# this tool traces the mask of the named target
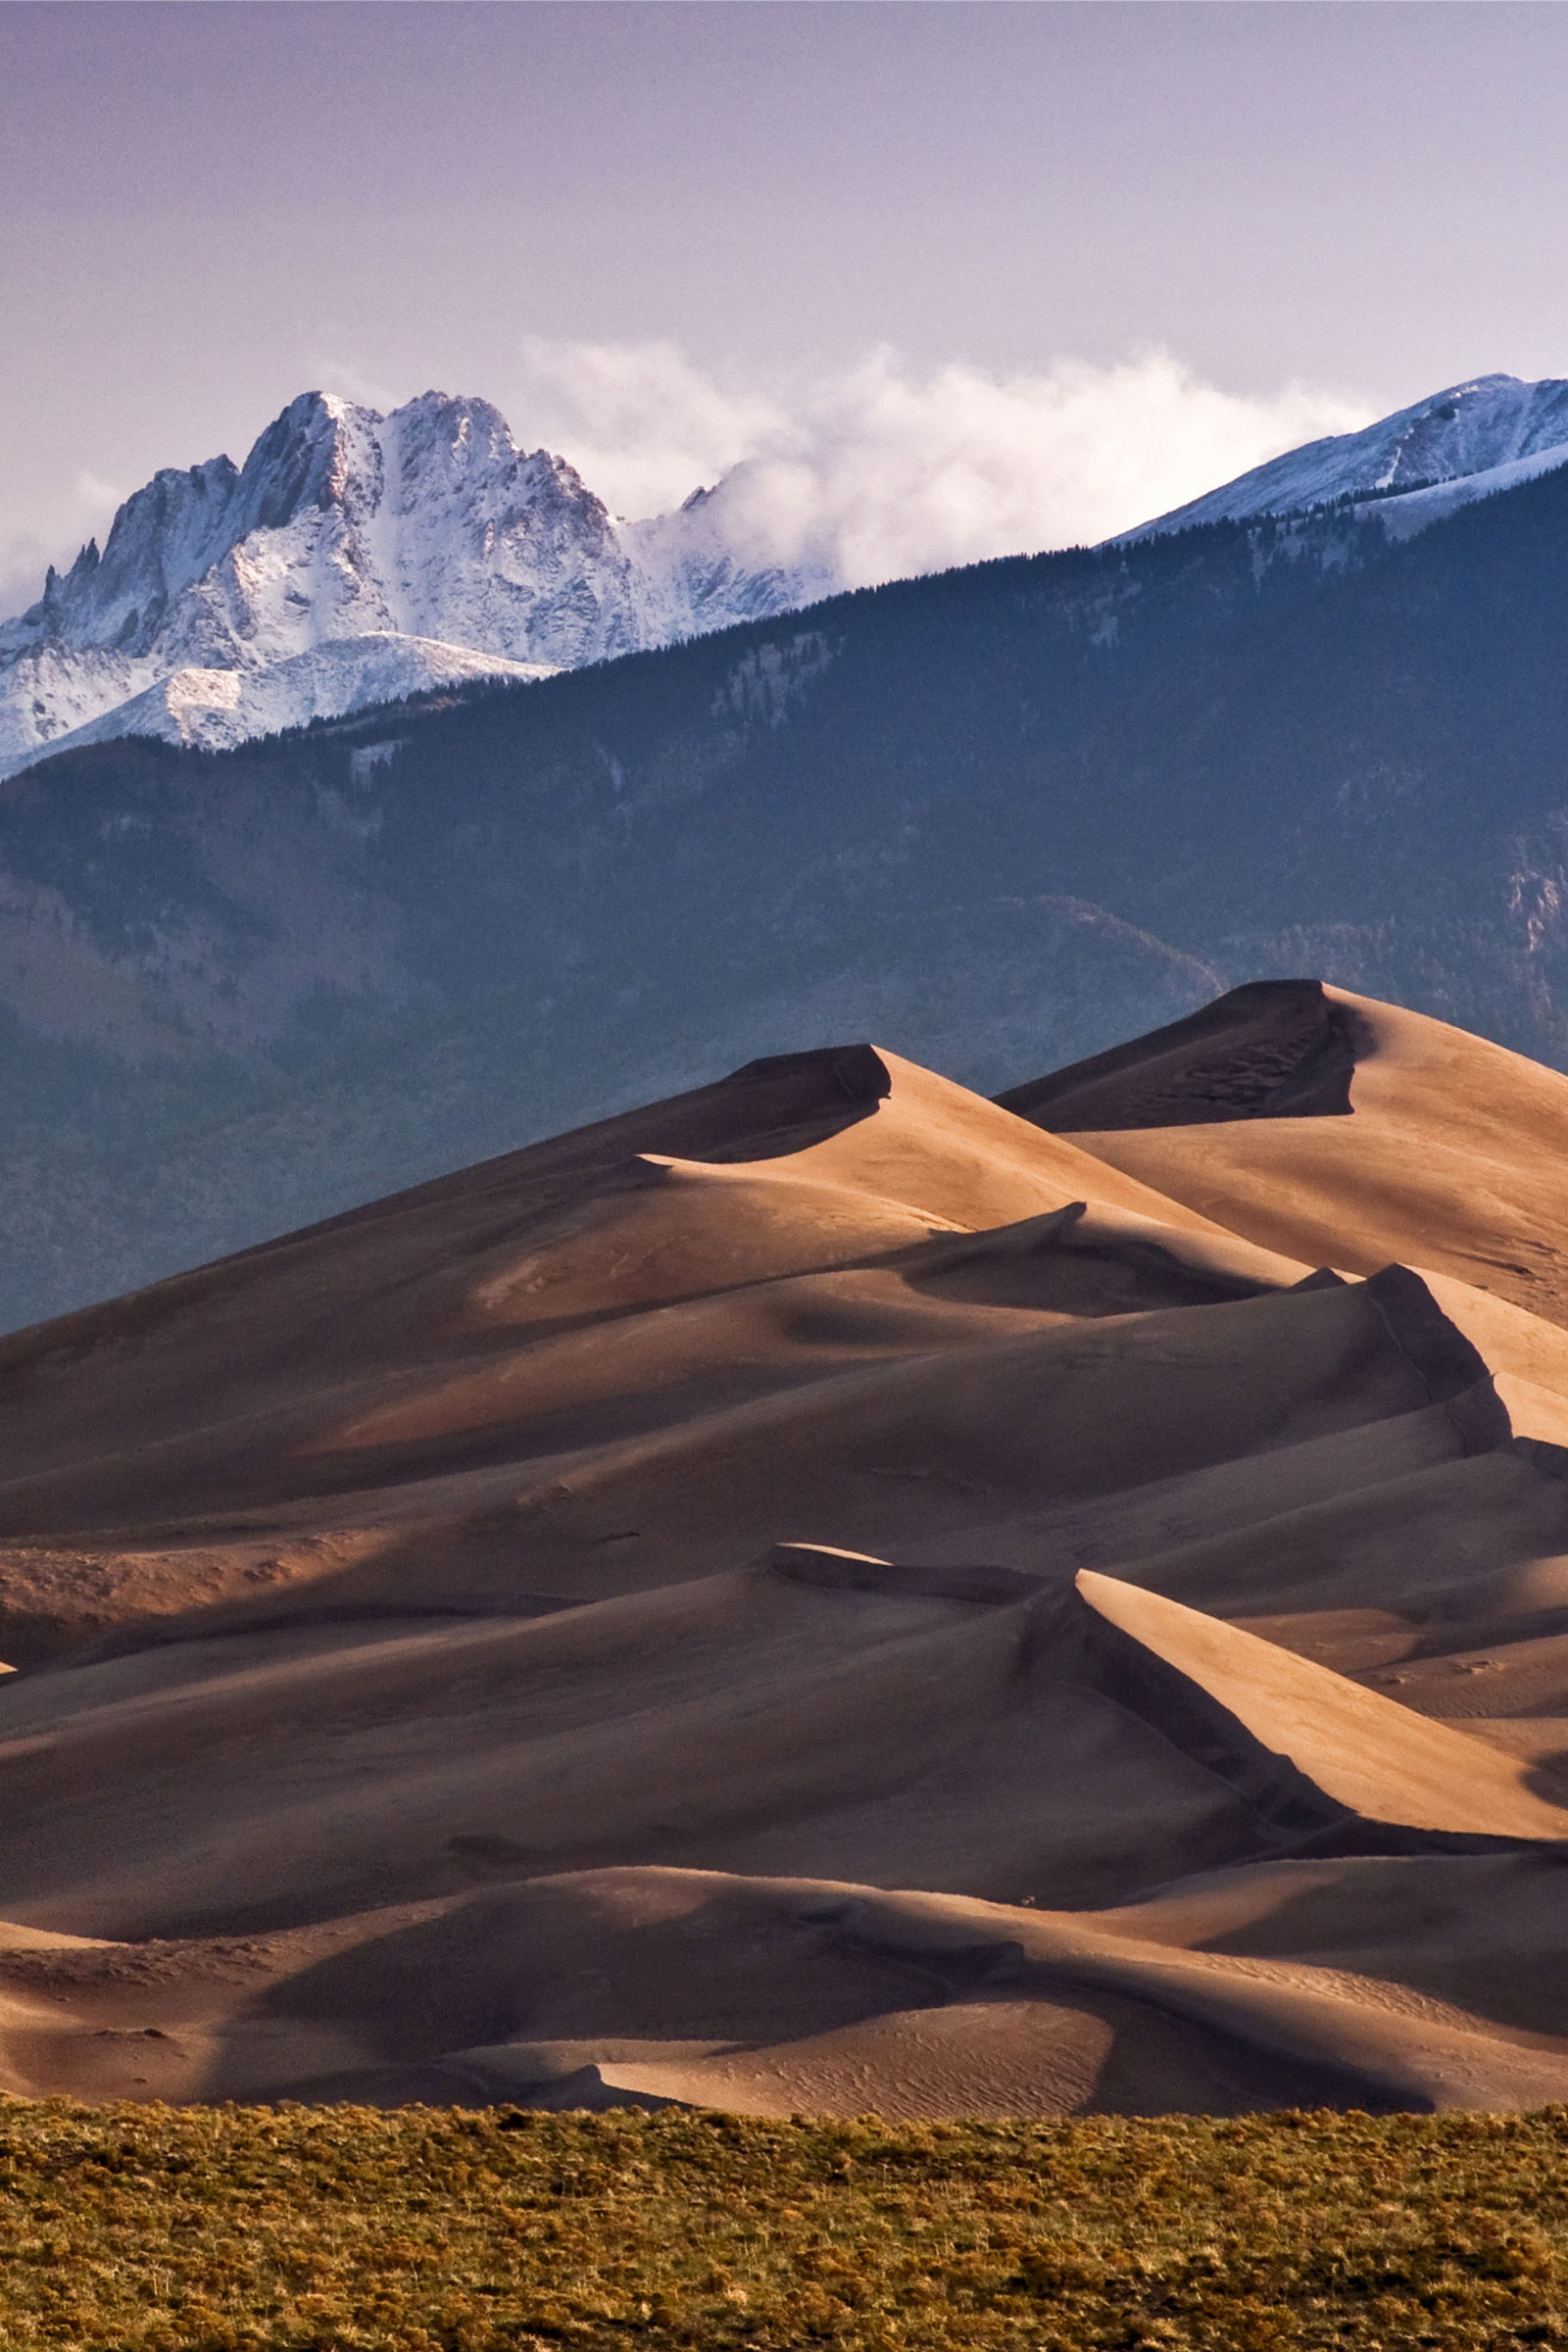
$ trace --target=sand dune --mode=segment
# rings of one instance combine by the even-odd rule
[[[1258,984],[1163,1032],[988,1102],[868,1046],[772,1058],[684,1097],[507,1157],[0,1345],[0,2086],[99,2096],[294,2096],[599,2105],[638,2099],[896,2115],[1534,2103],[1568,2096],[1568,1277],[1560,1238],[1568,1082],[1431,1021],[1295,981]]]

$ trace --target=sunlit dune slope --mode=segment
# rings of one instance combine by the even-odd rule
[[[1568,1081],[1416,1017],[1296,981],[1238,992],[1187,1022],[991,1102],[865,1045],[786,1056],[0,1344],[0,2085],[99,2095],[712,2103],[759,2111],[1034,2114],[1275,2105],[1522,2105],[1568,2094],[1568,1290],[1555,1287]]]

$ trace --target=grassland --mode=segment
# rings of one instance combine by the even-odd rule
[[[1568,2342],[1568,2109],[1522,2117],[1284,2116],[1241,2121],[1092,2121],[1055,2126],[769,2123],[671,2112],[592,2117],[423,2110],[93,2108],[9,2101],[0,2106],[0,2340],[10,2352],[45,2345],[121,2352],[378,2346],[431,2352],[564,2346],[947,2348],[1192,2347],[1194,2352],[1264,2352],[1275,2347],[1481,2347]]]

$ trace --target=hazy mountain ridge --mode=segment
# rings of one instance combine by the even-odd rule
[[[773,566],[751,570],[722,535],[722,501],[699,500],[651,525],[621,526],[563,458],[518,449],[501,414],[486,402],[427,394],[387,415],[315,392],[300,397],[263,433],[240,469],[226,458],[159,474],[121,508],[102,551],[91,541],[65,575],[50,571],[41,600],[0,629],[0,772],[13,772],[63,742],[137,732],[212,748],[480,674],[540,675],[795,605],[820,586]]]

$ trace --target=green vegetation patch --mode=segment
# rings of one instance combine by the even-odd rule
[[[747,2120],[676,2111],[583,2116],[428,2110],[93,2108],[0,2102],[0,2342],[11,2352],[46,2345],[92,2352],[395,2347],[423,2352],[635,2345],[793,2352],[804,2346],[1128,2351],[1272,2352],[1272,2347],[1461,2348],[1568,2343],[1568,2108],[1526,2117],[1329,2115],[923,2126]]]

